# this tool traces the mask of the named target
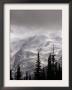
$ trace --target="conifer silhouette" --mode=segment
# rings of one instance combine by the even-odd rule
[[[26,76],[25,79],[28,80],[29,79],[28,76],[28,72],[26,72]]]
[[[10,70],[10,80],[13,80],[12,74],[12,70]]]
[[[37,59],[35,71],[35,79],[38,80],[41,78],[41,74],[40,76],[41,71],[41,67],[40,63],[41,65],[39,53],[38,51],[37,58]]]
[[[42,72],[41,75],[42,73],[42,78],[40,79],[45,80],[46,79],[45,72],[45,70],[43,66]]]
[[[15,79],[17,80],[21,80],[21,74],[20,65],[18,65],[17,68],[17,72],[15,74]]]
[[[48,64],[47,68],[48,66],[47,71],[47,79],[51,79],[52,77],[52,72],[51,61],[51,55],[50,53],[48,60]]]
[[[31,80],[31,75],[29,73],[29,80]]]

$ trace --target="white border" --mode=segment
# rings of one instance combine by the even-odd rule
[[[4,7],[4,87],[68,87],[69,85],[69,4],[5,4]],[[18,81],[14,80],[9,80],[9,75],[10,77],[9,73],[10,69],[10,59],[9,59],[10,57],[9,48],[10,50],[9,45],[9,39],[10,23],[10,10],[60,10],[58,9],[62,10],[62,72],[63,70],[62,77],[63,77],[62,80],[56,80],[58,81],[54,80],[38,80],[40,81],[36,80],[37,81],[33,80],[18,80],[20,81],[16,80]]]

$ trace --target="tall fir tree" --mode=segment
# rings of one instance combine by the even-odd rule
[[[45,80],[46,78],[45,74],[46,76],[45,72],[45,69],[43,66],[42,73],[41,77],[42,75],[42,80]]]
[[[49,55],[48,62],[47,75],[47,79],[52,80],[56,79],[55,78],[55,59],[54,48],[54,44],[53,46],[53,52]]]
[[[55,64],[55,78],[57,81],[58,77],[58,72],[57,65],[57,61]]]
[[[29,73],[29,80],[31,80],[31,75]]]
[[[51,62],[52,60],[51,67],[51,79],[54,80],[55,80],[55,57],[54,48],[54,44],[53,46],[53,51],[51,57]]]
[[[54,48],[54,44],[53,47],[52,59],[53,65],[55,61],[55,59]]]
[[[35,78],[36,80],[40,80],[41,76],[40,74],[41,72],[41,65],[39,52],[38,51],[37,58],[35,71]]]
[[[47,79],[51,79],[52,75],[52,71],[51,62],[52,55],[50,54],[48,58],[48,62],[47,71]]]
[[[12,74],[12,70],[10,70],[10,80],[13,80]]]
[[[60,67],[60,63],[59,65],[59,72],[58,70],[59,74],[59,80],[63,79],[62,78],[62,68]]]
[[[22,77],[21,73],[20,66],[19,64],[17,67],[17,72],[15,74],[15,79],[17,80],[21,80],[21,75]]]
[[[28,72],[26,72],[26,76],[25,79],[28,80],[29,79],[28,74]]]

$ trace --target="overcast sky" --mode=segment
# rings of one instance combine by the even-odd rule
[[[61,49],[62,43],[61,44],[62,39],[61,35],[62,25],[62,11],[60,10],[11,10],[10,13],[10,27],[11,25],[10,29],[11,31],[10,35],[10,39],[11,45],[10,43],[11,53],[11,59],[12,57],[11,61],[13,62],[14,60],[13,56],[22,48],[22,49],[24,53],[23,52],[24,57],[26,57],[26,60],[32,63],[33,63],[33,61],[31,62],[30,59],[34,58],[33,55],[30,54],[31,52],[34,53],[36,52],[37,54],[37,50],[41,49],[42,51],[40,52],[45,53],[42,55],[44,59],[47,56],[48,59],[48,52],[49,54],[52,50],[52,47],[54,43],[55,51],[56,49],[55,54],[61,53]],[[28,51],[30,55],[29,59],[28,57],[25,56],[27,55],[26,51]],[[29,69],[30,68],[26,67],[29,66],[27,62],[25,61],[26,62],[25,65],[28,65],[25,67]],[[24,60],[24,58],[21,59]],[[45,63],[45,61],[42,62]],[[46,53],[46,55],[45,54]]]
[[[34,31],[37,30],[35,31],[40,30],[42,31],[43,29],[43,31],[47,30],[45,31],[50,30],[61,30],[62,24],[62,11],[60,10],[11,10],[10,13],[10,17],[11,31],[16,30],[18,30],[18,28],[21,28],[23,33],[24,29],[25,30],[31,31],[30,30]]]

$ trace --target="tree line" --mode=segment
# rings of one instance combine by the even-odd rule
[[[55,56],[54,52],[49,54],[48,61],[48,62],[47,66],[46,66],[42,68],[41,65],[40,54],[38,51],[37,58],[34,71],[32,72],[35,74],[32,75],[28,72],[26,72],[24,77],[22,77],[22,72],[20,68],[20,66],[18,63],[17,70],[15,73],[14,78],[12,75],[12,70],[10,70],[10,80],[62,80],[62,68],[59,63],[55,60]],[[60,58],[61,58],[61,57],[60,56]]]

